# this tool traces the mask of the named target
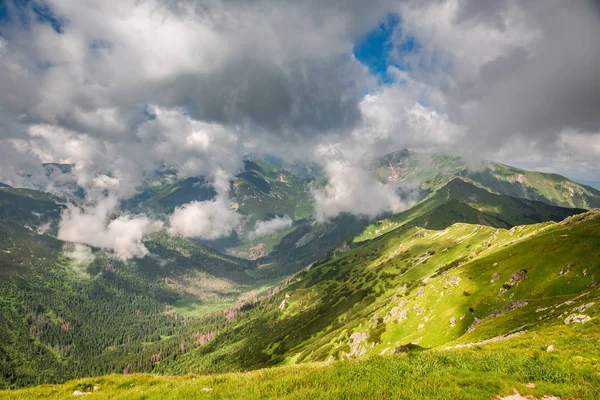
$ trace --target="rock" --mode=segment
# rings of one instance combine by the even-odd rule
[[[516,271],[512,273],[510,279],[505,283],[511,286],[513,286],[520,282],[526,278],[525,274],[520,271]]]
[[[492,283],[496,281],[500,278],[501,275],[497,272],[493,274],[490,280],[491,284]]]
[[[401,345],[392,350],[391,354],[399,354],[408,353],[409,351],[409,347],[407,346]]]
[[[567,264],[567,265],[561,268],[560,275],[563,276],[567,274],[571,271],[572,267],[572,265],[571,264]]]
[[[527,383],[525,386],[529,388],[534,388],[537,386],[533,383]]]
[[[565,319],[564,323],[568,325],[569,324],[580,324],[585,323],[591,320],[592,319],[588,316],[583,314],[571,314]]]
[[[75,390],[72,395],[75,396],[87,395],[91,395],[93,393],[89,392],[84,392],[77,390]]]
[[[366,342],[368,335],[368,331],[358,331],[360,332],[355,332],[350,336],[350,340],[348,344],[350,348],[349,356],[358,356],[360,357],[366,354],[367,350]]]
[[[287,305],[287,301],[290,297],[290,296],[287,292],[285,296],[285,297],[279,306],[280,311],[285,309]]]
[[[462,279],[458,276],[454,275],[454,276],[447,277],[445,281],[448,286],[453,287],[457,287],[461,280]]]
[[[454,317],[453,316],[450,320],[450,324],[453,328],[456,324],[456,318]]]
[[[590,302],[592,303],[589,303],[573,308],[573,311],[583,311],[595,305],[595,302]]]
[[[547,345],[546,351],[549,352],[553,352],[555,349],[553,345],[549,345],[548,347]]]
[[[399,305],[392,308],[384,317],[384,322],[386,323],[391,320],[395,320],[400,321],[406,320],[408,316],[408,311],[403,308],[406,304],[407,303],[404,299]]]
[[[214,390],[211,388],[205,387],[201,389],[203,392],[210,392]]]

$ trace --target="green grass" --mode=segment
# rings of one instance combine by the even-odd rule
[[[494,399],[499,395],[510,395],[516,390],[522,394],[539,397],[554,395],[563,398],[599,399],[600,389],[600,377],[595,367],[563,359],[539,349],[505,348],[501,352],[494,348],[479,347],[475,349],[414,353],[389,357],[377,357],[366,360],[308,364],[299,366],[273,368],[246,373],[215,375],[156,376],[147,374],[115,375],[71,381],[61,385],[45,385],[27,389],[0,392],[0,399],[48,399],[71,398],[75,390],[93,392],[85,398],[135,399],[242,399],[326,399],[335,398],[358,399]]]

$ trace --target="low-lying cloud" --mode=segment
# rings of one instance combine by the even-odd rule
[[[112,218],[117,209],[117,201],[113,198],[105,198],[95,205],[83,207],[69,205],[63,212],[59,227],[58,238],[64,241],[80,243],[99,248],[113,253],[118,258],[124,260],[136,257],[141,258],[147,255],[148,251],[142,241],[145,235],[159,231],[164,225],[160,222],[151,220],[147,217],[142,215],[122,215]]]
[[[395,191],[394,186],[381,183],[372,174],[360,166],[354,165],[347,161],[336,160],[327,163],[324,168],[327,182],[324,188],[313,189],[313,195],[315,202],[315,215],[318,221],[323,221],[345,213],[368,217],[374,217],[385,212],[399,212],[405,209],[407,205],[402,200]]]
[[[232,209],[229,199],[229,177],[226,172],[222,170],[218,170],[215,176],[213,183],[217,195],[213,200],[201,201],[193,201],[176,208],[169,219],[170,226],[169,233],[189,237],[212,240],[231,235],[242,221],[242,217],[236,211]]]
[[[286,215],[282,217],[278,217],[265,221],[260,221],[256,223],[255,228],[248,236],[252,239],[271,235],[285,231],[291,227],[294,221],[288,216]]]

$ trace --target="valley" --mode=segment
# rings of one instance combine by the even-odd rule
[[[77,247],[56,237],[63,199],[32,190],[1,187],[0,256],[2,270],[0,369],[2,374],[0,398],[67,396],[78,390],[102,398],[154,398],[168,388],[182,398],[207,386],[213,398],[230,398],[245,393],[248,397],[317,398],[336,391],[381,397],[400,388],[408,399],[451,396],[467,381],[479,386],[474,398],[510,393],[515,388],[521,393],[584,397],[600,385],[596,373],[600,347],[592,338],[598,334],[597,314],[600,301],[600,213],[588,206],[600,200],[595,190],[567,180],[541,174],[535,184],[521,179],[521,197],[513,196],[520,171],[509,169],[516,180],[503,176],[512,185],[484,182],[454,158],[435,157],[443,163],[426,173],[413,166],[413,153],[400,152],[381,158],[395,174],[399,192],[407,190],[402,179],[419,179],[413,207],[394,215],[383,215],[376,220],[345,214],[322,224],[314,220],[310,192],[319,181],[319,171],[297,176],[302,166],[283,168],[262,159],[246,163],[246,170],[231,182],[233,205],[244,217],[237,234],[228,239],[215,241],[187,239],[162,230],[143,238],[150,255],[124,262],[97,248],[83,261],[74,257]],[[174,182],[171,177],[167,186],[150,185],[126,205],[131,212],[167,214],[184,201],[209,199],[216,194],[200,177]],[[285,229],[259,237],[253,234],[257,222],[285,216],[292,220]],[[96,377],[57,385],[12,391],[23,386],[59,384],[75,378]],[[542,190],[550,185],[563,191],[558,196]],[[365,376],[364,381],[346,381],[350,375]],[[493,358],[495,370],[486,369]],[[275,387],[264,380],[279,380]]]

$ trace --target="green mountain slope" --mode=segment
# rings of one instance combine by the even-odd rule
[[[229,399],[323,399],[339,398],[350,399],[487,399],[515,399],[515,391],[528,398],[595,399],[600,391],[600,379],[594,367],[598,354],[590,344],[596,342],[600,327],[597,322],[590,322],[582,326],[553,326],[539,331],[541,337],[522,335],[508,340],[470,348],[430,352],[417,352],[359,360],[350,360],[331,363],[316,363],[266,369],[251,372],[214,375],[159,376],[148,374],[114,375],[68,382],[62,385],[48,385],[14,391],[0,391],[0,399],[22,399],[72,398],[74,392],[89,393],[91,398],[118,399],[192,399],[198,398]],[[557,349],[551,353],[541,350],[548,346],[549,339]]]
[[[455,157],[443,154],[425,155],[406,150],[401,150],[384,156],[373,161],[372,165],[381,180],[400,184],[413,183],[420,184],[427,188],[438,189],[454,178],[458,176],[492,192],[542,202],[559,206],[588,209],[600,206],[600,191],[592,187],[576,183],[560,175],[529,171],[489,161],[473,163],[469,163],[459,157]]]
[[[10,221],[16,222],[22,225],[27,225],[31,228],[37,227],[46,223],[55,222],[60,218],[60,213],[63,207],[61,203],[60,199],[42,192],[28,189],[19,189],[8,187],[0,187],[0,219]]]
[[[424,200],[407,210],[388,218],[380,220],[366,227],[362,233],[356,237],[355,241],[372,239],[399,227],[404,226],[419,226],[430,229],[443,229],[455,223],[460,222],[483,225],[501,228],[510,228],[514,226],[549,221],[559,221],[569,216],[585,211],[584,210],[552,206],[545,203],[491,193],[459,178],[455,178],[433,193]]]
[[[208,322],[200,317],[190,321],[181,316],[200,316],[229,307],[244,293],[259,288],[264,284],[256,279],[256,263],[222,254],[204,245],[160,232],[145,239],[145,244],[152,254],[147,257],[126,262],[117,261],[94,249],[95,259],[89,264],[81,265],[65,256],[72,246],[51,236],[55,229],[39,229],[57,222],[62,207],[54,197],[31,190],[4,188],[0,190],[0,374],[0,387],[29,385],[38,383],[63,381],[74,377],[122,371],[122,360],[130,353],[142,353],[146,347],[174,334],[189,331],[199,332]],[[220,316],[208,318],[210,329],[226,320]]]
[[[600,244],[600,211],[596,210],[569,218],[563,222],[523,226],[507,230],[475,225],[457,224],[442,231],[430,231],[416,227],[395,231],[349,250],[342,249],[296,277],[281,293],[255,304],[248,315],[222,330],[216,338],[205,345],[173,358],[165,358],[153,369],[165,373],[214,372],[251,369],[281,364],[372,356],[416,349],[443,348],[494,339],[500,340],[510,335],[529,335],[552,326],[564,326],[568,318],[586,321],[597,313],[598,284],[600,267],[597,249]]]

